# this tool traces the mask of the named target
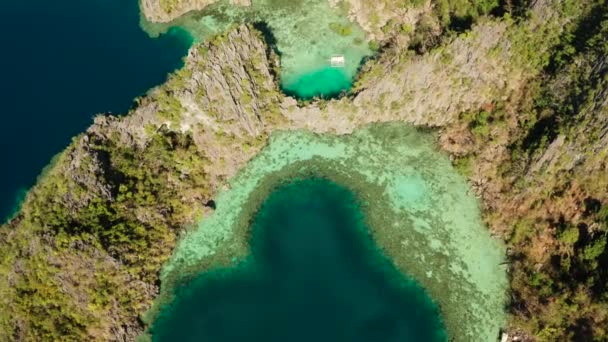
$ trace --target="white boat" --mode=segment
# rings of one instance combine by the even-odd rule
[[[345,65],[345,59],[344,55],[333,55],[330,60],[331,67],[338,68],[343,68]]]

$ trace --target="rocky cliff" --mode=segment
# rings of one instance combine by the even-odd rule
[[[137,109],[123,117],[99,116],[85,133],[75,138],[70,147],[57,157],[28,196],[19,215],[1,230],[2,276],[0,280],[3,304],[0,340],[54,340],[58,338],[74,340],[132,340],[143,331],[138,318],[147,308],[158,291],[158,271],[171,252],[179,231],[207,210],[205,206],[217,189],[262,146],[268,131],[282,120],[276,108],[279,95],[271,72],[275,61],[258,32],[243,26],[209,42],[192,48],[185,68],[171,77],[167,84],[154,90],[147,96],[138,100]]]
[[[191,11],[198,11],[203,10],[209,6],[219,2],[218,0],[140,0],[140,7],[145,18],[151,22],[160,23],[167,23]],[[229,0],[231,4],[239,6],[251,6],[251,0]]]
[[[94,340],[131,341],[144,330],[139,318],[158,293],[158,273],[184,229],[212,209],[214,193],[262,148],[271,131],[304,128],[319,132],[345,133],[372,122],[401,121],[440,129],[439,143],[453,156],[455,166],[467,175],[483,202],[489,229],[509,243],[513,293],[511,335],[540,340],[606,339],[607,308],[605,239],[608,219],[606,164],[608,123],[606,83],[606,4],[589,0],[574,6],[569,2],[535,1],[526,17],[481,18],[466,32],[443,35],[426,49],[414,49],[417,33],[406,30],[391,38],[378,57],[364,67],[352,97],[302,103],[281,94],[275,78],[281,63],[257,30],[245,25],[191,48],[184,68],[171,76],[167,83],[138,99],[136,108],[125,117],[101,116],[50,164],[28,196],[19,215],[0,230],[0,291],[3,310],[0,314],[0,340],[30,341],[49,340]],[[159,2],[143,2],[142,6],[149,19]],[[596,28],[581,33],[581,26],[593,19]],[[419,23],[418,11],[403,15]],[[192,6],[204,6],[205,2],[188,2]],[[358,20],[368,15],[355,10]]]

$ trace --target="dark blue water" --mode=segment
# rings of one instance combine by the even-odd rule
[[[248,260],[232,269],[201,274],[188,283],[182,284],[175,290],[173,302],[165,305],[152,328],[152,341],[259,342],[400,342],[417,341],[432,342],[447,341],[446,334],[438,309],[422,288],[414,281],[396,270],[390,261],[381,254],[368,233],[364,216],[352,192],[327,180],[313,178],[291,182],[274,190],[251,222],[251,243],[252,253]]]
[[[137,0],[27,0],[27,1],[0,1],[0,61],[1,69],[0,96],[0,146],[2,165],[0,169],[0,221],[10,214],[16,206],[20,192],[32,186],[37,175],[53,156],[69,144],[71,137],[83,131],[91,124],[93,115],[102,112],[125,113],[135,97],[144,93],[150,88],[163,82],[167,74],[180,66],[191,42],[190,37],[182,31],[173,31],[158,39],[150,39],[139,27],[139,12]]]

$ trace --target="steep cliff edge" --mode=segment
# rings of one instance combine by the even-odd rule
[[[525,7],[526,1],[511,1],[501,2],[497,0],[381,0],[371,3],[367,0],[294,0],[282,1],[260,0],[252,4],[252,0],[140,0],[140,7],[144,18],[151,23],[169,23],[190,12],[206,13],[213,8],[227,4],[244,7],[283,7],[288,5],[295,11],[306,11],[307,6],[315,6],[311,3],[328,1],[331,6],[348,17],[351,21],[360,25],[368,34],[370,39],[377,41],[388,41],[403,33],[415,33],[420,36],[431,35],[436,36],[444,29],[451,25],[458,26],[461,31],[467,28],[479,17],[488,14],[493,11],[513,12]]]
[[[146,97],[138,99],[138,108],[125,117],[99,116],[85,133],[75,138],[69,148],[59,155],[30,192],[19,215],[0,231],[2,263],[0,282],[3,303],[0,340],[54,340],[58,338],[74,340],[132,340],[143,331],[138,316],[145,311],[158,291],[158,271],[171,252],[180,229],[200,216],[215,190],[261,147],[271,123],[280,121],[273,107],[279,96],[271,72],[273,63],[259,34],[244,26],[191,50],[186,68],[171,77],[165,85],[154,90]]]
[[[219,0],[140,0],[140,7],[144,16],[148,21],[158,23],[164,23],[169,22],[179,17],[188,12],[193,11],[202,10],[214,4],[219,2]],[[251,6],[251,0],[229,0],[231,4],[239,6]]]
[[[0,340],[132,340],[143,331],[139,318],[158,293],[158,273],[184,228],[212,209],[214,193],[261,149],[272,130],[305,128],[318,132],[346,133],[371,122],[400,121],[441,128],[440,144],[453,155],[455,165],[468,176],[483,201],[490,230],[510,243],[513,296],[511,332],[539,340],[606,339],[607,304],[605,267],[608,256],[605,246],[608,217],[606,165],[607,139],[606,31],[605,6],[599,1],[555,3],[536,0],[528,18],[520,20],[483,18],[468,32],[447,38],[437,47],[421,55],[399,44],[389,46],[364,68],[353,97],[300,104],[279,92],[275,76],[279,63],[259,32],[243,25],[211,41],[192,47],[184,68],[170,77],[166,84],[137,100],[137,108],[124,117],[101,116],[50,165],[30,192],[19,215],[0,230],[0,302]],[[597,28],[581,36],[580,29],[589,18],[596,18]]]
[[[446,129],[441,139],[444,147],[454,153],[456,165],[468,175],[484,202],[487,221],[491,229],[508,242],[511,273],[513,327],[532,335],[534,340],[545,341],[569,340],[582,341],[603,341],[607,339],[608,301],[607,285],[608,250],[606,246],[608,230],[608,144],[608,85],[607,81],[608,29],[608,9],[604,2],[596,2],[581,12],[577,18],[565,25],[558,43],[543,60],[543,71],[539,76],[527,82],[517,95],[521,99],[516,102],[498,102],[478,111],[461,113],[459,123]]]

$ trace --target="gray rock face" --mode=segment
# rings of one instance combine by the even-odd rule
[[[267,48],[257,31],[253,32],[248,26],[241,26],[235,30],[228,33],[223,44],[207,46],[191,50],[186,67],[192,70],[191,78],[179,93],[174,94],[186,109],[186,114],[181,121],[182,126],[188,127],[198,123],[202,115],[210,115],[222,122],[237,122],[242,130],[251,135],[259,135],[264,128],[264,117],[271,106],[279,102],[280,97],[273,75],[273,67],[278,64],[278,58],[274,54],[266,55]]]
[[[152,22],[161,23],[169,22],[190,11],[203,10],[208,6],[220,1],[217,0],[140,0],[140,4],[141,10],[146,19]],[[228,0],[233,4],[241,6],[251,6],[251,0]]]
[[[184,68],[172,76],[166,84],[150,91],[148,95],[137,100],[137,108],[126,116],[97,116],[92,126],[72,143],[29,194],[21,213],[0,236],[0,243],[11,244],[10,253],[0,255],[0,286],[6,278],[10,284],[0,300],[16,319],[0,323],[0,340],[36,340],[31,323],[20,314],[29,308],[20,306],[14,284],[37,282],[39,269],[50,270],[53,281],[48,292],[67,296],[58,316],[81,311],[86,319],[76,340],[132,340],[143,330],[138,317],[148,309],[158,290],[158,272],[184,227],[205,212],[204,205],[249,160],[263,147],[269,134],[276,130],[307,129],[317,132],[348,133],[360,126],[376,122],[402,121],[425,126],[444,127],[456,122],[462,112],[478,110],[485,104],[507,99],[535,75],[515,58],[509,23],[487,19],[474,26],[467,34],[452,38],[439,48],[421,56],[409,54],[399,48],[389,49],[365,67],[353,96],[299,106],[296,100],[281,94],[276,76],[279,60],[268,48],[260,33],[248,26],[239,26],[221,37],[191,48]],[[605,152],[608,148],[607,94],[605,85],[582,116],[584,123],[575,128],[578,139],[557,138],[536,161],[531,172],[573,170],[578,164],[605,170]],[[131,224],[129,232],[143,229],[144,235],[165,234],[150,242],[140,255],[129,255],[124,246],[107,246],[101,242],[104,231],[59,238],[50,233],[51,229],[68,228],[77,230],[87,210],[102,204],[110,207],[123,200],[121,222],[112,225]],[[161,1],[141,0],[147,18],[162,21],[170,17],[157,8]],[[58,223],[48,223],[40,219],[42,205],[60,208],[62,216]],[[131,170],[135,201],[119,190],[126,181],[118,166]],[[99,289],[111,289],[117,300],[98,307],[93,304]],[[161,176],[150,180],[143,176],[152,163]],[[591,67],[605,75],[608,62],[604,58]],[[208,1],[191,1],[183,10],[205,6]],[[543,24],[539,18],[523,24],[533,28]],[[97,273],[112,275],[100,280],[90,276]],[[550,7],[537,5],[534,10],[549,12]],[[155,193],[146,194],[144,189],[154,187]],[[35,292],[32,301],[44,301]],[[59,243],[65,243],[70,248],[58,249]],[[59,316],[58,320],[69,321],[70,317]]]
[[[73,340],[133,341],[143,330],[138,316],[146,310],[158,292],[157,273],[183,227],[196,217],[218,187],[261,148],[267,131],[278,119],[279,94],[272,74],[275,60],[259,34],[246,26],[242,26],[213,41],[195,47],[190,51],[185,68],[171,77],[168,82],[137,101],[137,108],[124,117],[98,115],[89,129],[76,138],[48,169],[39,184],[31,190],[21,212],[0,234],[0,244],[7,246],[11,240],[11,251],[26,251],[19,263],[3,257],[7,267],[0,272],[0,286],[5,279],[11,279],[10,292],[21,286],[42,281],[50,291],[66,301],[59,312],[44,317],[60,324],[72,320],[67,315],[77,316],[83,322],[81,328],[71,330]],[[128,224],[127,235],[136,227],[147,233],[153,230],[159,239],[138,254],[130,254],[131,247],[104,243],[104,229],[111,231]],[[33,327],[31,320],[38,320],[37,316],[12,314],[9,322],[0,322],[0,340],[37,340],[42,332]],[[19,296],[13,292],[3,297],[7,308],[20,311]],[[100,295],[98,291],[111,294],[103,308],[92,304]],[[56,235],[59,230],[72,237],[60,244]],[[131,198],[141,191],[149,193],[136,202]],[[53,269],[48,280],[36,274]],[[27,301],[46,302],[37,293]],[[149,174],[152,163],[159,175]],[[189,208],[183,213],[175,212],[181,208]],[[103,280],[91,275],[104,274]],[[60,300],[54,297],[55,309]],[[171,206],[168,196],[176,203]]]
[[[214,146],[222,145],[208,134],[220,131],[228,135],[254,137],[262,135],[267,127],[266,121],[278,120],[278,105],[280,98],[272,73],[277,59],[273,54],[267,55],[266,46],[257,31],[253,31],[247,26],[241,26],[224,36],[219,43],[206,43],[190,50],[183,77],[180,73],[174,77],[175,84],[170,81],[167,86],[152,90],[148,98],[140,99],[139,107],[125,117],[106,116],[96,116],[94,123],[67,153],[66,158],[69,162],[59,165],[65,174],[70,176],[75,184],[87,189],[86,193],[112,200],[112,176],[104,153],[91,149],[91,144],[97,145],[111,139],[116,144],[136,150],[145,150],[150,138],[150,132],[163,127],[181,132],[192,132],[203,151],[211,155],[227,154],[219,149],[214,154]],[[167,120],[158,113],[163,110],[163,99],[168,96],[180,103],[175,120]],[[68,201],[75,207],[87,205],[86,197]]]
[[[565,173],[588,174],[594,174],[608,171],[607,157],[606,152],[608,148],[608,81],[604,75],[608,74],[608,56],[601,56],[597,59],[578,59],[572,65],[574,71],[570,71],[567,76],[559,77],[549,85],[557,93],[563,93],[565,89],[575,89],[577,86],[571,75],[586,75],[581,77],[596,80],[595,90],[590,92],[590,97],[584,99],[582,103],[578,104],[581,108],[574,117],[568,118],[572,123],[565,125],[568,129],[560,132],[554,140],[547,142],[547,147],[531,161],[527,176],[531,179],[543,179],[556,178]],[[583,99],[576,99],[580,103]],[[560,103],[559,105],[568,105]]]
[[[90,340],[131,340],[142,331],[137,317],[147,309],[157,292],[157,270],[170,253],[180,230],[194,219],[215,192],[262,148],[269,133],[275,130],[306,128],[315,131],[345,133],[368,123],[400,120],[423,125],[442,126],[454,120],[459,112],[488,101],[496,94],[516,86],[521,79],[510,74],[508,52],[495,59],[484,58],[489,49],[496,47],[505,30],[504,23],[489,23],[475,27],[471,37],[458,38],[445,47],[453,58],[442,60],[440,51],[420,57],[403,58],[398,50],[388,51],[360,80],[360,91],[355,97],[321,102],[299,107],[294,99],[280,94],[276,77],[277,57],[269,50],[260,33],[247,26],[241,26],[214,40],[192,47],[183,69],[172,76],[166,84],[153,90],[146,96],[137,100],[138,107],[124,117],[98,116],[93,125],[68,148],[37,187],[32,190],[21,214],[12,224],[14,234],[33,234],[20,226],[39,223],[36,207],[47,202],[55,203],[68,222],[81,222],[85,213],[103,203],[112,207],[125,199],[120,186],[126,181],[120,167],[138,175],[154,164],[157,171],[174,170],[153,182],[160,182],[155,191],[169,193],[168,202],[176,201],[189,211],[176,213],[169,203],[155,203],[153,193],[138,201],[153,203],[144,205],[129,202],[113,210],[125,210],[130,224],[147,228],[156,227],[166,236],[150,248],[151,255],[131,255],[125,252],[126,247],[104,246],[99,240],[104,232],[94,232],[87,241],[78,239],[74,249],[62,250],[59,258],[44,260],[62,265],[54,276],[80,300],[70,304],[91,319],[83,333]],[[79,276],[91,265],[113,276],[107,279],[117,298],[127,298],[138,305],[114,303],[109,309],[90,310],[91,290],[103,286],[96,279],[79,283]],[[29,266],[17,263],[10,271],[14,279],[29,279]],[[139,259],[154,261],[142,270],[138,265]],[[59,184],[62,191],[49,190],[48,186]],[[179,153],[173,151],[176,144],[183,146]],[[21,322],[23,331],[27,332],[28,322]],[[44,245],[46,240],[30,239]],[[135,165],[115,165],[129,161]],[[198,177],[194,182],[191,175],[197,172]],[[167,154],[174,159],[165,160]]]

